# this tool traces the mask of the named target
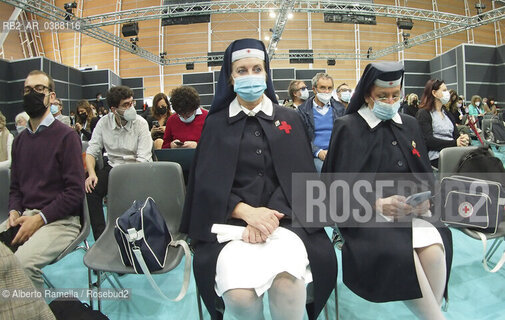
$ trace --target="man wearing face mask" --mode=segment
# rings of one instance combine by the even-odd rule
[[[127,163],[152,162],[152,148],[153,142],[148,127],[147,121],[136,113],[132,90],[125,86],[118,86],[110,89],[107,93],[107,102],[110,107],[111,112],[99,120],[94,130],[86,152],[86,165],[89,175],[85,182],[85,189],[88,194],[87,199],[89,208],[91,224],[95,241],[101,235],[105,227],[105,222],[103,210],[103,199],[108,193],[108,178],[110,170],[115,166]],[[95,171],[96,160],[100,156],[103,148],[108,156],[108,161],[102,169]]]
[[[206,116],[208,112],[200,107],[200,100],[198,92],[192,86],[182,86],[172,90],[170,99],[172,106],[176,113],[168,118],[163,139],[163,144],[162,148],[196,148],[200,138]]]
[[[39,70],[30,72],[24,83],[23,107],[30,118],[27,128],[15,138],[12,148],[11,183],[9,197],[9,219],[0,225],[0,233],[12,227],[20,227],[10,245],[20,245],[15,254],[29,277],[37,288],[43,289],[42,268],[53,261],[79,234],[82,203],[84,199],[84,167],[78,164],[82,161],[80,139],[74,130],[54,119],[50,111],[50,101],[55,99],[54,83],[50,76]]]
[[[344,105],[338,103],[332,96],[334,85],[332,77],[326,73],[317,73],[312,80],[313,91],[315,95],[311,97],[302,105],[297,110],[303,121],[307,130],[307,134],[311,142],[312,151],[317,171],[320,172],[327,153],[333,127],[334,121],[343,115],[345,111]]]
[[[309,98],[309,94],[308,89],[304,82],[300,80],[292,80],[289,85],[288,89],[288,93],[291,100],[283,106],[295,109],[296,109],[302,104]]]
[[[62,102],[60,99],[56,98],[51,103],[50,110],[54,118],[69,126],[71,126],[71,124],[70,117],[62,114],[62,110],[63,106]]]
[[[350,87],[345,83],[341,83],[336,89],[336,90],[338,101],[336,102],[342,104],[346,109],[348,105],[352,95],[352,91]]]

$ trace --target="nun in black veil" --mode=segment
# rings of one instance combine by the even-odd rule
[[[338,226],[345,242],[342,249],[343,281],[354,292],[363,298],[373,302],[402,301],[421,319],[444,319],[441,309],[442,298],[447,296],[447,287],[452,260],[452,237],[449,229],[435,219],[428,219],[430,206],[429,199],[414,207],[407,205],[405,195],[394,194],[370,197],[371,206],[377,221],[384,217],[382,227],[373,226],[356,223],[352,226]],[[427,181],[434,181],[427,150],[418,124],[415,118],[398,113],[401,99],[401,86],[403,75],[403,65],[395,62],[382,62],[367,65],[347,108],[347,115],[336,120],[327,156],[322,172],[341,174],[368,173],[375,176],[379,173],[387,173],[391,176],[403,173],[415,181],[421,181],[421,176],[428,177]]]
[[[220,299],[224,300],[225,309],[238,319],[263,319],[263,294],[268,291],[270,312],[273,319],[302,319],[306,308],[310,319],[316,319],[335,285],[337,269],[336,254],[323,228],[311,229],[292,227],[291,186],[293,172],[315,172],[309,143],[302,121],[295,111],[278,106],[270,76],[268,56],[263,42],[252,39],[241,39],[233,42],[226,50],[215,96],[204,126],[189,179],[181,231],[188,234],[194,248],[194,271],[196,282],[212,319],[222,318],[222,314],[215,309]],[[306,285],[313,281],[314,302],[306,306]]]

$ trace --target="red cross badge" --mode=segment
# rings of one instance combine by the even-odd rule
[[[463,202],[459,205],[458,209],[458,213],[461,217],[466,218],[470,217],[473,213],[473,205],[468,202]]]
[[[416,144],[415,141],[412,141],[412,154],[417,156],[420,157],[420,153],[419,152],[416,148]]]
[[[290,130],[293,128],[285,121],[276,121],[275,124],[278,128],[280,130],[286,131],[285,132],[286,134],[290,134]]]
[[[391,82],[393,81],[389,82],[389,85],[392,86],[393,82]]]

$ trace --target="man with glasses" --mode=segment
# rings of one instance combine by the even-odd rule
[[[284,106],[296,109],[302,104],[309,98],[309,94],[308,89],[304,82],[300,80],[292,80],[289,85],[288,90],[289,98],[290,96],[291,101],[284,105]]]
[[[334,85],[332,77],[326,73],[318,73],[312,78],[312,83],[314,95],[307,100],[297,110],[305,124],[308,136],[311,141],[312,152],[314,157],[314,161],[317,171],[320,172],[324,161],[326,157],[327,150],[329,145],[334,122],[338,118],[344,115],[345,109],[343,105],[338,103],[332,96]]]
[[[80,228],[80,215],[85,192],[83,187],[84,173],[81,154],[81,142],[76,132],[69,127],[54,119],[50,111],[51,100],[55,100],[54,83],[50,76],[39,70],[30,72],[24,83],[23,107],[30,118],[25,129],[15,138],[12,148],[11,181],[9,197],[9,219],[0,225],[0,233],[10,228],[15,237],[9,245],[14,247],[19,246],[15,254],[29,277],[37,288],[43,289],[42,268],[53,261],[78,235]]]
[[[88,194],[87,198],[90,215],[90,220],[95,240],[100,236],[105,228],[105,222],[103,210],[103,199],[108,193],[108,178],[110,170],[115,166],[127,163],[152,162],[152,140],[147,121],[136,113],[133,92],[128,86],[118,86],[110,89],[107,93],[107,103],[110,107],[111,112],[99,119],[86,151],[86,165],[88,172],[88,177],[85,182],[85,189]],[[107,154],[108,160],[102,169],[95,171],[96,159],[102,157],[103,148]]]
[[[352,89],[345,83],[341,83],[336,89],[336,97],[337,103],[338,103],[344,106],[346,109],[348,105],[352,95]]]
[[[70,117],[62,114],[62,110],[63,106],[61,99],[56,98],[51,104],[50,110],[54,118],[69,126],[70,128],[71,124],[70,121]]]

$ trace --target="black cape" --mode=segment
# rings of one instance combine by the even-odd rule
[[[226,243],[218,244],[215,234],[211,234],[211,226],[215,223],[227,223],[229,217],[227,207],[236,169],[241,138],[247,116],[242,112],[233,118],[229,118],[228,108],[222,108],[207,116],[200,141],[198,145],[189,179],[186,198],[180,231],[189,234],[195,250],[194,261],[193,260],[195,279],[206,306],[213,319],[221,317],[216,310],[216,304],[219,300],[214,290],[217,256]],[[292,173],[301,172],[315,172],[315,169],[309,143],[302,121],[295,111],[275,104],[272,117],[258,114],[257,118],[267,138],[277,178],[287,200],[292,204]],[[335,252],[323,228],[312,229],[292,228],[285,217],[280,224],[296,233],[305,244],[314,280],[314,304],[308,306],[309,318],[315,319],[324,306],[336,283],[337,265]],[[276,121],[284,121],[292,127],[289,134],[275,126]]]
[[[412,245],[412,227],[390,228],[367,228],[353,227],[351,228],[339,228],[345,240],[342,250],[343,282],[355,293],[363,298],[373,302],[382,302],[413,299],[422,297],[415,270]],[[324,163],[322,172],[350,173],[369,172],[378,172],[380,163],[385,154],[396,148],[387,139],[384,125],[389,125],[412,173],[432,173],[426,147],[417,122],[414,118],[401,114],[402,124],[397,124],[390,121],[387,124],[383,122],[372,129],[358,113],[354,112],[338,119],[334,125],[329,149]],[[439,232],[443,241],[445,249],[447,271],[446,294],[447,298],[447,284],[452,261],[452,238],[450,230],[439,222],[434,225]],[[419,156],[413,153],[412,141],[416,141],[416,146]]]

